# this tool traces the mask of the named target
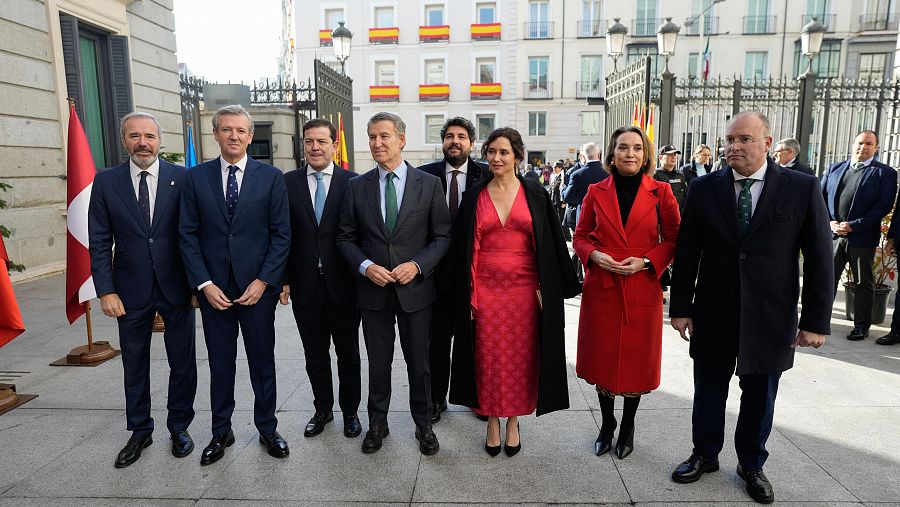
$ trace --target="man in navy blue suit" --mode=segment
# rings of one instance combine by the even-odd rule
[[[134,112],[124,116],[121,125],[122,141],[130,160],[95,176],[88,215],[91,267],[94,282],[104,315],[117,319],[124,372],[127,428],[133,435],[114,461],[117,468],[127,467],[140,458],[143,449],[152,444],[154,422],[151,416],[150,393],[150,348],[154,317],[158,311],[165,323],[164,339],[170,370],[168,389],[168,426],[172,443],[172,454],[177,457],[187,456],[193,450],[194,444],[187,430],[194,416],[193,404],[197,385],[195,346],[195,319],[190,292],[179,251],[178,226],[180,197],[185,177],[185,168],[158,159],[162,131],[155,118],[148,113]]]
[[[580,217],[580,207],[590,185],[603,180],[610,175],[604,170],[600,159],[601,149],[595,142],[585,143],[581,151],[586,161],[581,167],[573,171],[569,177],[567,185],[561,191],[562,198],[568,207],[575,207],[576,223]],[[572,259],[579,281],[583,282],[584,274],[582,264],[573,252]]]
[[[272,457],[283,458],[289,455],[288,445],[276,430],[276,375],[274,358],[275,342],[275,309],[282,286],[282,276],[290,247],[290,222],[286,189],[283,175],[279,169],[250,158],[246,150],[253,138],[253,122],[248,112],[238,104],[219,109],[212,117],[213,134],[220,147],[221,156],[190,169],[183,192],[179,227],[181,248],[189,283],[202,292],[199,299],[211,375],[212,440],[203,452],[200,465],[208,465],[220,459],[235,440],[231,425],[231,418],[235,406],[234,393],[238,330],[242,333],[254,396],[254,422],[259,433],[259,441]]]
[[[830,242],[825,205],[820,196],[818,182],[813,176],[783,168],[766,156],[772,141],[768,119],[759,112],[742,112],[731,119],[726,128],[726,155],[728,168],[692,180],[684,207],[674,261],[670,310],[671,325],[690,343],[694,382],[691,455],[672,472],[673,482],[694,483],[707,473],[719,470],[718,455],[724,446],[726,405],[731,378],[738,375],[741,394],[734,443],[738,460],[737,472],[750,496],[759,503],[774,502],[774,490],[762,469],[769,455],[765,446],[771,431],[780,376],[793,365],[795,346],[821,347],[830,331],[832,295]],[[798,320],[797,303],[801,294],[798,258],[803,253],[802,309]]]
[[[343,416],[345,437],[352,438],[362,433],[357,413],[361,397],[359,334],[360,315],[356,303],[354,272],[346,265],[336,246],[341,208],[349,181],[356,174],[333,164],[333,154],[339,147],[336,128],[330,121],[318,118],[307,121],[302,128],[306,166],[284,174],[290,206],[291,229],[291,250],[288,259],[281,302],[287,305],[289,297],[304,350],[306,368],[313,394],[314,413],[304,430],[304,437],[313,437],[321,433],[328,422],[332,421],[334,400],[330,348],[333,340],[336,355],[339,384],[338,400]]]
[[[821,181],[822,191],[828,208],[833,239],[834,271],[834,290],[835,296],[845,267],[849,263],[853,278],[856,282],[854,309],[854,326],[846,339],[854,341],[862,340],[869,334],[874,298],[874,281],[873,264],[876,246],[880,243],[882,219],[891,211],[897,191],[897,173],[893,168],[874,159],[878,149],[878,137],[874,131],[864,130],[858,134],[852,147],[851,159],[831,165]]]

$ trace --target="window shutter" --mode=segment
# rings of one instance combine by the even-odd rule
[[[119,146],[119,162],[125,161],[128,157],[118,139],[118,126],[123,117],[134,110],[133,102],[129,52],[128,47],[128,37],[111,35],[108,38],[111,89],[113,98],[112,109],[115,121],[114,128],[115,145]]]
[[[83,95],[82,88],[80,67],[78,22],[75,17],[60,13],[60,29],[63,52],[63,56],[68,97],[74,100],[77,114],[82,121],[84,117],[81,100]]]

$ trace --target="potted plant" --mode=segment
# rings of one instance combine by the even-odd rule
[[[885,250],[887,249],[888,241],[892,241],[887,235],[892,217],[893,211],[882,219],[880,243],[876,249],[873,263],[874,285],[874,299],[872,311],[872,324],[880,324],[885,321],[887,305],[892,288],[885,282],[896,279],[897,273],[897,257],[893,255],[886,255]],[[854,320],[854,309],[856,282],[853,277],[852,272],[848,267],[844,274],[847,280],[843,283],[845,290],[845,312],[847,320]]]

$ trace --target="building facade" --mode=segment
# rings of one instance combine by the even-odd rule
[[[118,135],[118,120],[133,109],[151,112],[162,125],[162,151],[184,153],[172,0],[4,0],[0,15],[0,121],[0,180],[14,187],[0,196],[10,205],[0,212],[0,222],[9,228],[12,236],[5,240],[11,259],[26,266],[25,273],[13,275],[14,280],[63,270],[65,265],[66,225],[66,141],[69,110],[66,99],[73,97],[99,170],[126,161]]]
[[[356,160],[361,170],[371,166],[365,131],[366,120],[381,109],[399,114],[408,124],[406,156],[414,164],[441,158],[438,130],[445,117],[466,116],[477,125],[480,140],[494,127],[511,126],[523,133],[530,162],[574,158],[577,147],[588,141],[603,141],[603,105],[596,105],[604,95],[604,78],[612,69],[604,34],[616,17],[629,29],[619,66],[645,56],[653,57],[654,72],[661,73],[665,63],[657,54],[656,30],[669,16],[681,29],[675,53],[668,65],[678,78],[728,76],[746,79],[793,78],[806,70],[806,58],[800,54],[800,29],[814,16],[828,28],[821,52],[812,67],[822,77],[891,78],[898,38],[897,0],[725,0],[718,3],[710,0],[415,0],[312,0],[303,2],[303,13],[296,16],[296,73],[301,79],[311,74],[313,58],[335,63],[329,33],[342,21],[354,33],[352,53],[345,69],[354,82]]]

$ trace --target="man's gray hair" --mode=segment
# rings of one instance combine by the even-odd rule
[[[761,112],[757,111],[743,111],[734,116],[729,120],[729,124],[742,117],[747,116],[751,116],[757,119],[762,123],[766,137],[771,135],[771,129],[769,120],[767,116]]]
[[[161,127],[157,119],[152,115],[148,113],[139,111],[134,111],[123,116],[119,124],[120,137],[124,142],[125,132],[124,128],[126,123],[130,120],[136,118],[143,118],[150,119],[155,124],[157,131],[158,137],[160,140],[162,136]]]
[[[401,117],[395,114],[387,112],[378,112],[370,118],[367,124],[367,130],[375,123],[383,121],[388,121],[393,124],[395,132],[399,136],[405,135],[406,124]]]
[[[799,143],[796,139],[792,138],[786,138],[777,142],[775,145],[776,151],[779,145],[789,149],[793,151],[795,157],[799,154],[801,149]]]
[[[589,142],[584,144],[581,151],[584,153],[588,160],[599,160],[600,148],[598,144],[594,142]]]
[[[237,105],[230,105],[224,106],[216,111],[213,115],[211,120],[213,129],[217,131],[218,123],[219,116],[243,116],[247,118],[250,128],[250,132],[254,131],[254,123],[252,118],[248,111],[243,106],[235,104]]]

